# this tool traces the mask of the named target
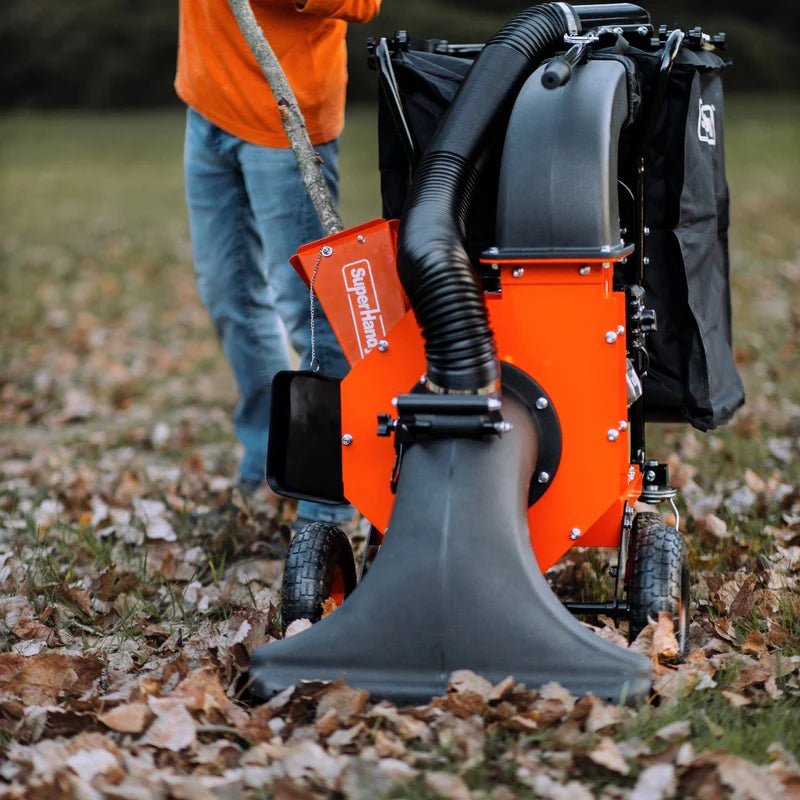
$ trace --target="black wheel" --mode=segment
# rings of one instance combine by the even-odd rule
[[[689,579],[688,558],[684,539],[678,530],[661,522],[660,517],[652,512],[642,512],[635,518],[632,537],[628,588],[630,640],[633,641],[648,623],[648,618],[657,619],[660,611],[666,611],[672,614],[681,657],[685,654],[689,612]]]
[[[356,576],[353,552],[347,535],[339,528],[329,523],[314,522],[301,529],[294,537],[289,548],[284,570],[281,599],[281,616],[284,629],[292,622],[299,619],[308,619],[313,623],[322,617],[323,603],[330,598],[339,606],[356,586]]]

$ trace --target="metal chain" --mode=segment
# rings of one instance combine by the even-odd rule
[[[310,330],[310,362],[309,367],[313,372],[318,372],[320,368],[319,362],[316,356],[315,323],[315,302],[314,283],[323,255],[324,248],[320,248],[316,258],[315,264],[309,282]]]

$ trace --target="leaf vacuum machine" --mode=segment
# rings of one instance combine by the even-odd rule
[[[353,505],[372,526],[359,573],[346,532],[328,523],[314,523],[293,536],[281,589],[283,623],[306,617],[316,623],[302,633],[261,646],[252,656],[251,691],[264,698],[305,680],[336,680],[406,705],[443,693],[453,670],[469,669],[496,683],[510,676],[532,689],[549,681],[616,702],[634,702],[649,695],[652,675],[648,658],[602,639],[579,620],[582,614],[602,614],[626,621],[632,638],[663,610],[671,614],[681,649],[685,649],[689,614],[689,578],[685,540],[676,526],[663,523],[658,504],[675,505],[666,465],[647,458],[645,423],[682,420],[703,431],[727,422],[745,398],[732,355],[728,244],[728,192],[724,167],[722,74],[727,65],[724,35],[654,26],[646,9],[630,4],[572,5],[558,2],[529,7],[483,44],[452,44],[445,40],[417,40],[403,31],[368,44],[380,88],[378,128],[383,217],[302,247],[292,262],[324,309],[352,366],[343,381],[306,370],[275,376],[267,474],[271,486],[286,496]],[[616,548],[615,590],[607,602],[561,603],[543,574],[575,546]]]

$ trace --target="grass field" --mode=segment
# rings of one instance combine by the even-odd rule
[[[651,797],[790,797],[800,784],[800,684],[800,193],[799,98],[734,96],[727,101],[726,144],[732,199],[731,244],[735,351],[749,400],[731,425],[705,436],[683,426],[652,426],[652,456],[669,462],[683,492],[682,521],[692,549],[695,660],[674,673],[688,684],[590,731],[577,711],[551,717],[533,701],[510,722],[486,706],[480,724],[455,718],[449,706],[417,715],[430,731],[405,749],[397,721],[364,724],[347,748],[334,749],[294,705],[281,735],[258,738],[255,713],[234,704],[206,718],[194,707],[192,746],[171,748],[149,728],[125,732],[102,715],[122,699],[161,720],[167,712],[150,698],[167,699],[177,680],[210,665],[224,689],[231,691],[242,668],[234,649],[219,643],[243,621],[273,631],[279,564],[264,553],[264,535],[279,536],[291,507],[266,505],[241,515],[237,526],[196,537],[186,512],[212,504],[228,490],[237,459],[230,417],[236,398],[227,367],[194,290],[183,198],[181,164],[183,116],[180,110],[104,115],[15,113],[0,122],[0,697],[0,752],[11,766],[0,769],[0,797],[35,787],[40,796],[72,796],[81,771],[40,773],[43,754],[107,749],[120,773],[92,773],[85,785],[114,797],[111,785],[133,785],[148,769],[143,751],[157,752],[161,791],[192,774],[225,776],[249,754],[267,788],[292,777],[284,757],[307,735],[373,788],[360,796],[461,797],[461,786],[428,775],[453,775],[477,797],[626,797],[650,767],[668,764],[671,778]],[[380,216],[373,109],[352,108],[342,145],[342,214],[347,225]],[[7,677],[18,658],[63,658],[79,677],[95,663],[103,666],[106,684],[71,692],[53,677]],[[274,794],[280,797],[339,797],[344,790],[310,768],[297,779],[308,794]],[[369,784],[377,753],[406,761],[414,775]],[[589,586],[602,585],[602,566],[576,555],[575,570]],[[512,765],[544,772],[553,783],[534,783]],[[272,791],[246,784],[242,796],[272,797]],[[353,714],[351,726],[368,718]],[[490,794],[500,784],[508,794]]]

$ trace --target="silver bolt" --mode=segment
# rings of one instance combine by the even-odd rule
[[[367,238],[363,235],[358,235],[357,237],[357,241],[362,244],[365,243],[366,239]]]
[[[625,333],[625,327],[622,325],[618,325],[616,331],[618,335],[621,335]]]
[[[341,441],[344,446],[349,446],[351,445],[353,441],[353,437],[349,433],[345,433],[342,437]]]
[[[380,340],[377,344],[377,349],[381,352],[386,352],[389,348],[389,343],[385,340]]]
[[[515,278],[519,278],[523,276],[524,274],[524,268],[520,267],[517,267],[512,270],[512,276]]]
[[[618,337],[617,332],[611,331],[607,331],[605,334],[605,341],[610,344],[615,343]]]
[[[499,254],[499,250],[498,248],[493,246],[494,247],[489,247],[486,251],[487,254],[492,256],[497,255]]]
[[[578,269],[579,274],[583,276],[589,275],[591,273],[591,269],[592,269],[590,265],[584,265]]]
[[[499,265],[496,263],[492,263],[490,266],[490,267],[492,271],[496,271],[499,270]]]
[[[609,429],[607,432],[607,437],[609,441],[615,441],[618,439],[619,433],[616,429]]]
[[[550,473],[543,471],[538,474],[537,479],[540,484],[545,484],[549,482],[550,478]]]
[[[645,226],[643,229],[643,232],[644,236],[648,236],[650,235],[650,231],[649,227]]]
[[[645,474],[644,479],[649,483],[651,483],[655,481],[656,475],[654,471],[650,470],[648,470]]]
[[[620,420],[618,426],[618,430],[622,432],[622,431],[626,431],[628,427],[628,423],[624,420]]]
[[[644,265],[648,265],[650,262],[650,261],[649,257],[645,256],[644,256],[642,260],[642,261]]]
[[[538,397],[535,404],[538,410],[542,410],[546,409],[549,405],[547,398],[543,397]]]
[[[333,253],[333,249],[330,245],[326,245],[322,247],[321,252],[324,257],[328,257],[332,255]]]
[[[570,531],[569,536],[571,540],[575,541],[579,539],[582,533],[582,531],[578,528],[572,528]]]
[[[637,33],[642,36],[644,36],[648,34],[649,33],[649,29],[645,26],[640,26],[638,27],[637,28]]]

